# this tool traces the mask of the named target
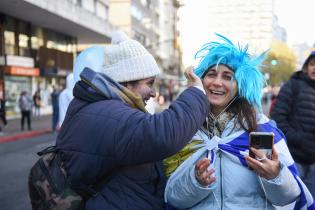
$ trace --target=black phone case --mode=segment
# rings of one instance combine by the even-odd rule
[[[250,142],[249,141],[249,146],[255,148],[255,149],[266,150],[271,150],[272,152],[272,148],[274,143],[274,134],[271,132],[251,132],[249,136]],[[255,154],[250,150],[249,151],[249,156],[253,158],[255,158]],[[271,152],[270,155],[267,155],[270,160],[271,158]]]

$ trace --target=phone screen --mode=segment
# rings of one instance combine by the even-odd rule
[[[251,132],[250,135],[250,147],[253,147],[258,150],[264,152],[267,158],[272,159],[272,149],[274,142],[274,134],[271,132]],[[256,158],[254,153],[249,150],[249,156],[255,158]]]

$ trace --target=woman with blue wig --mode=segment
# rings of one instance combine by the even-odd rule
[[[265,58],[265,52],[256,57],[249,54],[247,46],[234,45],[228,38],[217,34],[221,42],[211,42],[204,45],[202,49],[197,52],[196,58],[200,58],[200,62],[195,72],[202,80],[211,106],[209,115],[206,119],[204,124],[184,149],[177,154],[165,160],[166,173],[169,178],[165,192],[165,199],[168,205],[180,209],[216,209],[245,210],[253,209],[257,210],[270,209],[276,209],[275,205],[282,206],[295,202],[295,209],[314,209],[313,199],[308,190],[298,176],[294,162],[287,147],[285,137],[279,129],[262,113],[261,108],[262,89],[265,83],[264,76],[259,70]],[[272,159],[267,159],[264,153],[249,146],[249,132],[274,132],[274,145],[272,149]],[[249,157],[249,149],[255,154],[255,158]]]

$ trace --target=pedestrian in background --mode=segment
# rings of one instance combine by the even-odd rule
[[[75,83],[73,73],[72,73],[68,75],[66,79],[66,88],[63,90],[61,92],[59,96],[59,128],[61,128],[63,122],[66,115],[66,112],[68,107],[70,103],[73,98],[73,88]]]
[[[293,157],[296,162],[302,179],[308,187],[312,194],[315,198],[315,51],[313,51],[305,61],[302,67],[302,70],[294,73],[288,82],[283,85],[278,95],[274,106],[271,112],[271,116],[276,122],[278,126],[284,133],[287,139],[288,146]]]
[[[31,114],[33,102],[27,91],[22,91],[19,98],[19,106],[21,113],[21,129],[23,132],[24,128],[24,123],[26,118],[28,129],[29,130],[31,130],[32,129],[31,124]]]
[[[0,118],[5,128],[7,125],[7,123],[5,109],[5,101],[2,97],[2,99],[0,99]],[[0,134],[2,134],[2,127],[0,124]]]
[[[55,132],[58,124],[59,114],[59,97],[60,93],[59,89],[55,86],[53,86],[53,90],[51,94],[52,113],[52,132]]]
[[[169,165],[176,164],[189,157],[169,178],[165,192],[165,197],[170,204],[177,208],[198,210],[209,209],[213,210],[226,209],[254,209],[259,210],[270,209],[276,209],[273,205],[283,206],[301,200],[297,205],[297,209],[304,207],[309,207],[310,203],[305,203],[313,200],[302,182],[298,184],[296,170],[289,171],[294,167],[294,163],[285,143],[285,139],[281,132],[274,125],[262,112],[262,90],[265,84],[264,75],[260,72],[260,68],[265,58],[265,54],[256,57],[249,54],[248,47],[241,47],[240,44],[235,45],[225,37],[218,35],[221,42],[208,42],[195,56],[201,60],[195,72],[201,78],[210,103],[210,112],[204,124],[194,137],[192,141],[182,152],[166,160],[166,169],[175,169]],[[271,132],[275,134],[272,159],[268,159],[263,152],[249,147],[249,132]],[[256,158],[248,156],[248,149],[255,154]],[[167,170],[167,176],[171,170]]]
[[[64,156],[64,163],[67,170],[68,178],[72,188],[81,192],[93,192],[93,186],[106,181],[93,196],[87,197],[84,208],[88,210],[107,209],[151,210],[156,209],[164,209],[164,190],[166,181],[163,172],[162,160],[180,150],[189,140],[201,125],[208,111],[209,107],[200,79],[191,71],[187,72],[191,87],[187,88],[167,110],[156,115],[152,115],[146,112],[145,107],[147,101],[156,95],[154,84],[155,78],[160,72],[157,64],[153,57],[138,41],[130,39],[123,33],[115,33],[112,39],[112,44],[105,47],[103,53],[99,56],[104,59],[100,74],[86,68],[81,74],[81,80],[77,82],[73,90],[74,98],[70,104],[64,121],[56,141],[57,147]],[[78,58],[76,62],[81,62]]]
[[[273,109],[276,102],[277,95],[273,93],[271,97],[271,100],[269,108],[269,113],[268,111],[270,117],[271,115],[271,113]]]
[[[42,104],[41,102],[41,98],[40,89],[36,90],[33,96],[34,112],[34,117],[39,118],[40,116],[40,109]]]

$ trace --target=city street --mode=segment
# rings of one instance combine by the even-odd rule
[[[36,153],[45,147],[53,144],[56,136],[52,134],[47,134],[41,136],[22,140],[4,143],[0,143],[0,178],[1,176],[0,185],[0,209],[7,210],[31,210],[30,199],[29,201],[27,183],[29,169],[38,157]]]

